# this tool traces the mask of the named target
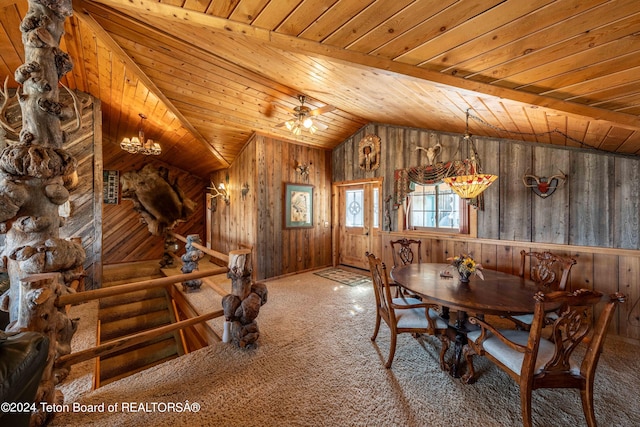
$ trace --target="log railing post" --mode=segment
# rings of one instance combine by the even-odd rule
[[[238,347],[254,347],[259,335],[259,330],[256,320],[260,308],[267,300],[267,290],[266,285],[259,283],[251,284],[251,251],[246,248],[229,252],[229,270],[227,274],[232,281],[232,288],[231,293],[223,297],[222,303],[225,316],[223,336],[223,342],[233,341]]]
[[[200,245],[202,242],[200,238],[197,234],[192,234],[187,236],[187,242],[185,248],[185,254],[183,254],[181,258],[183,263],[181,270],[184,274],[198,270],[198,261],[204,257],[204,252],[193,245],[196,244]],[[183,290],[185,292],[197,290],[202,286],[202,280],[198,279],[195,279],[182,282]]]

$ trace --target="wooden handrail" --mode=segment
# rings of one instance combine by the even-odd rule
[[[224,311],[222,309],[174,323],[138,333],[118,339],[84,350],[59,357],[55,362],[55,368],[66,367],[97,357],[105,356],[112,353],[138,344],[144,342],[173,331],[191,326],[197,323],[203,322],[224,315]]]
[[[64,295],[57,298],[56,303],[56,307],[63,307],[66,305],[74,305],[92,300],[150,288],[165,286],[181,282],[224,273],[228,271],[228,267],[218,267],[209,270],[195,271],[191,273],[146,280],[120,285]]]
[[[229,261],[229,257],[228,255],[211,249],[197,243],[192,242],[191,245],[196,248],[207,254],[225,262],[227,265]],[[185,243],[187,243],[187,239],[185,237],[178,234],[174,232],[168,232],[168,234]]]

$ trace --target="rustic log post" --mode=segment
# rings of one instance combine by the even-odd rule
[[[49,343],[47,362],[36,395],[36,410],[32,415],[31,424],[38,426],[46,424],[54,414],[46,412],[46,408],[38,403],[43,402],[62,406],[64,400],[62,393],[54,388],[69,374],[69,367],[54,368],[55,359],[71,353],[71,339],[77,328],[78,319],[71,320],[67,317],[65,308],[56,306],[56,300],[60,296],[75,292],[63,283],[60,273],[44,273],[26,276],[20,282],[22,299],[23,303],[20,308],[17,319],[7,331],[38,331],[48,336]]]
[[[251,251],[246,248],[229,252],[229,271],[227,275],[232,281],[232,292],[224,297],[222,302],[225,318],[223,337],[223,342],[233,341],[238,346],[244,348],[254,347],[259,336],[259,332],[256,320],[261,306],[267,302],[267,287],[261,283],[251,284]]]
[[[198,261],[204,257],[204,253],[193,245],[193,243],[198,244],[203,243],[197,234],[192,234],[187,236],[187,242],[185,248],[186,252],[181,258],[183,262],[183,265],[181,269],[182,273],[189,273],[198,270]],[[184,292],[198,290],[202,284],[201,278],[182,282],[183,290]]]
[[[76,160],[62,147],[68,137],[61,127],[61,121],[73,117],[74,108],[59,102],[59,79],[71,70],[73,65],[68,55],[59,48],[66,18],[72,15],[72,0],[29,0],[27,13],[20,25],[25,51],[25,63],[16,70],[14,77],[19,86],[18,97],[22,114],[22,127],[19,134],[19,141],[8,144],[0,154],[0,232],[6,232],[5,246],[0,258],[0,268],[8,272],[11,288],[2,296],[1,307],[9,311],[11,323],[7,329],[39,331],[50,335],[50,359],[42,381],[37,402],[53,404],[58,398],[52,387],[67,374],[53,371],[54,354],[66,351],[66,343],[70,341],[75,329],[63,311],[51,310],[51,299],[65,292],[66,285],[82,277],[85,254],[80,243],[59,238],[61,220],[58,208],[69,200],[69,192],[77,183]],[[46,422],[50,414],[37,413],[31,421],[37,425]],[[26,276],[59,272],[56,279],[46,276]],[[48,319],[39,317],[42,312],[47,312]],[[78,118],[80,113],[75,107],[75,113]]]
[[[177,256],[176,253],[179,247],[176,239],[173,235],[169,233],[165,233],[164,248],[163,256],[160,262],[162,268],[168,267],[172,267],[174,264],[174,256]]]

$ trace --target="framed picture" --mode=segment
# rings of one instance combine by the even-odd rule
[[[115,170],[103,170],[103,204],[118,204],[119,200],[119,171]]]
[[[313,227],[313,185],[308,185],[287,183],[285,186],[285,191],[284,228],[309,228]]]

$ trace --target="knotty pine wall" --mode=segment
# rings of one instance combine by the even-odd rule
[[[133,202],[120,199],[117,205],[103,204],[103,261],[105,265],[146,260],[161,260],[164,248],[164,242],[162,237],[150,235],[147,225],[141,222],[140,215],[133,210]],[[162,166],[169,169],[170,179],[178,178],[178,185],[187,196],[198,204],[196,210],[188,221],[177,225],[174,231],[184,236],[191,234],[197,234],[205,241],[205,195],[208,182],[187,172],[172,167],[152,156],[147,156],[140,154],[130,154],[120,149],[118,141],[105,141],[103,148],[104,170],[118,170],[121,177],[125,172],[139,170],[149,162],[156,167]],[[184,253],[182,248],[179,253]]]
[[[229,169],[213,173],[212,178],[216,185],[223,181],[230,190],[230,205],[226,206],[219,198],[216,202],[216,211],[210,210],[211,226],[210,244],[212,249],[226,253],[232,250],[244,247],[252,249],[253,273],[254,279],[258,280],[290,274],[331,265],[331,153],[324,150],[276,139],[258,134],[254,134]],[[283,215],[285,183],[313,184],[313,228],[285,229]],[[310,175],[306,178],[295,171],[296,162],[311,164]],[[249,192],[243,200],[241,193],[243,184],[248,184]]]
[[[549,250],[576,257],[577,263],[571,271],[570,288],[588,287],[607,293],[619,291],[627,295],[628,301],[619,308],[612,330],[616,333],[627,338],[640,339],[640,188],[640,159],[589,150],[535,145],[519,141],[474,137],[485,172],[498,174],[499,178],[485,193],[485,210],[478,210],[478,238],[424,231],[404,230],[402,208],[392,214],[392,232],[381,233],[382,258],[388,265],[392,265],[389,241],[405,236],[420,238],[423,242],[425,261],[441,262],[460,252],[472,252],[486,268],[515,272],[514,265],[521,249]],[[444,161],[454,155],[461,135],[376,124],[369,124],[333,150],[332,158],[333,168],[332,181],[345,181],[384,176],[383,198],[393,194],[393,172],[397,169],[423,164],[422,150],[416,151],[415,146],[432,147],[438,142],[444,146]],[[567,183],[548,198],[542,199],[522,184],[522,176],[528,172],[540,176],[556,175],[560,169],[568,175]],[[371,172],[362,171],[357,164],[358,143],[369,132],[381,137],[381,164],[378,170]]]
[[[101,129],[101,105],[99,100],[95,100],[88,94],[77,92],[80,103],[82,120],[80,129],[68,136],[68,141],[64,144],[63,148],[76,158],[79,183],[77,187],[71,191],[69,199],[71,210],[70,217],[65,220],[59,232],[60,238],[79,238],[86,253],[86,259],[84,265],[86,276],[84,280],[84,289],[91,289],[100,285],[102,276],[101,227],[102,180],[101,157],[102,146]],[[18,103],[11,103],[7,109],[5,116],[14,129],[19,131],[22,126],[22,113]],[[76,115],[61,123],[62,130],[67,131],[76,126]],[[62,89],[59,97],[61,102],[72,105],[73,101],[70,95]],[[0,247],[4,246],[5,235],[0,233]]]

